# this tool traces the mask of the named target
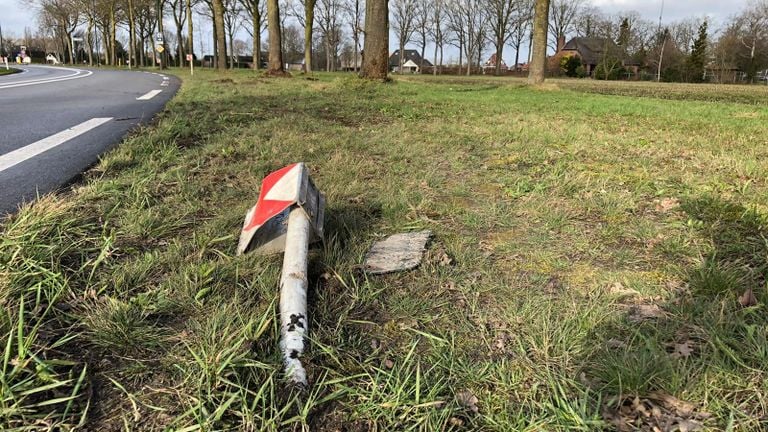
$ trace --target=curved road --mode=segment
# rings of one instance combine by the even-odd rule
[[[22,66],[23,73],[0,76],[0,215],[15,211],[19,204],[51,191],[70,181],[98,160],[99,155],[118,144],[124,135],[138,124],[148,122],[175,93],[179,86],[177,78],[157,73],[107,70],[95,70],[42,66]]]

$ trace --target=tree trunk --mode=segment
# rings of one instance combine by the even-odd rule
[[[87,32],[88,48],[89,46],[88,57],[89,67],[93,67],[93,18],[89,16],[88,23]]]
[[[427,44],[426,37],[426,33],[425,31],[422,35],[421,56],[421,61],[419,67],[420,68],[419,73],[423,73],[426,45]]]
[[[258,6],[258,4],[255,4],[252,10],[253,38],[253,46],[252,50],[253,60],[253,69],[257,71],[261,69],[261,59],[260,55],[261,49],[261,18]]]
[[[75,59],[74,46],[72,40],[72,34],[70,33],[65,33],[67,50],[69,54],[70,62],[68,62],[72,65],[75,65]]]
[[[128,0],[127,5],[128,5],[129,35],[129,69],[134,66],[134,59],[136,50],[135,47],[135,26],[133,2],[132,0]]]
[[[528,84],[539,84],[543,83],[545,79],[547,40],[548,19],[550,0],[536,0],[534,21],[532,59],[529,69]]]
[[[194,62],[194,46],[193,42],[194,38],[193,35],[194,27],[192,19],[192,11],[191,0],[186,0],[186,7],[187,29],[187,39],[188,37],[187,46],[187,53],[193,55],[193,58],[191,62]]]
[[[389,46],[389,23],[388,0],[367,0],[366,5],[365,28],[365,34],[363,54],[363,61],[361,77],[367,79],[386,80],[388,72]]]
[[[161,69],[165,69],[168,65],[167,63],[168,55],[165,42],[164,36],[164,23],[163,12],[164,4],[165,0],[157,0],[157,10],[158,15],[157,19],[158,25],[158,32],[162,39],[161,45],[164,51],[159,54],[160,64]]]
[[[111,65],[113,66],[117,64],[116,41],[116,16],[115,7],[114,3],[111,3],[110,10],[110,39],[111,61]]]
[[[433,59],[434,59],[432,75],[435,76],[437,75],[438,60],[439,46],[438,42],[435,42],[434,51],[434,55]],[[439,39],[439,36],[435,38],[435,39]]]
[[[214,19],[215,27],[216,49],[217,56],[216,65],[216,69],[221,70],[225,70],[227,66],[226,39],[224,24],[224,6],[222,0],[213,0]]]
[[[533,45],[533,30],[532,28],[529,34],[529,43],[528,48],[529,46],[528,55],[528,59],[527,61],[530,68],[530,64],[532,59],[533,50],[531,49]]]
[[[232,29],[230,29],[228,36],[229,40],[230,56],[230,69],[234,69],[235,67],[236,55],[234,52],[234,37]]]
[[[519,62],[519,57],[520,45],[518,42],[515,47],[515,62],[513,67],[516,72]]]
[[[399,61],[398,72],[399,74],[403,74],[404,55],[405,53],[405,42],[401,36],[400,40],[399,49]]]
[[[213,40],[212,38],[213,54],[213,63],[211,63],[211,68],[216,68],[218,63],[218,49],[217,32],[217,28],[215,20],[212,22]]]
[[[503,37],[499,36],[497,39],[496,56],[495,75],[500,77],[501,73],[501,68],[503,51],[504,43]]]
[[[463,65],[463,53],[464,55],[463,48],[463,42],[460,38],[459,43],[459,66],[458,75],[462,75]]]
[[[312,42],[313,34],[314,12],[316,0],[305,0],[305,18],[304,41],[304,65],[305,73],[310,74],[312,73]]]
[[[184,2],[181,0],[179,3],[179,8],[177,12],[174,5],[174,11],[173,13],[176,32],[177,44],[177,56],[176,63],[177,67],[183,67],[185,60],[185,53],[186,49],[184,43],[182,35],[183,31],[184,7]]]
[[[278,0],[267,0],[268,25],[269,43],[268,73],[271,75],[277,75],[279,76],[284,74],[284,65],[282,55],[282,47],[281,26],[279,5]]]
[[[442,70],[444,62],[444,46],[442,42],[441,42],[440,47],[440,51],[439,70],[438,72],[441,76],[442,74]]]

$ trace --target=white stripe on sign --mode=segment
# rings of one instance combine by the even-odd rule
[[[112,118],[94,118],[85,122],[23,147],[0,156],[0,172],[1,172],[16,165],[64,143],[93,129],[113,119]]]
[[[153,90],[140,97],[136,98],[136,100],[149,100],[156,96],[157,94],[161,93],[162,90]]]

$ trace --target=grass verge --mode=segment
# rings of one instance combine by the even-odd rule
[[[13,74],[16,73],[21,72],[21,70],[14,68],[5,69],[5,68],[0,66],[0,76]]]
[[[766,107],[705,86],[708,97],[660,102],[651,86],[639,96],[603,95],[596,82],[588,93],[561,84],[534,90],[517,81],[418,77],[380,86],[341,75],[319,75],[319,80],[258,78],[247,71],[218,75],[202,70],[189,79],[153,126],[141,129],[108,155],[69,193],[44,197],[3,222],[0,240],[0,298],[3,302],[0,346],[4,347],[0,420],[4,428],[84,428],[92,430],[413,430],[584,430],[639,427],[766,428],[768,328],[765,316],[767,256]],[[234,256],[238,230],[265,173],[297,160],[306,161],[328,201],[326,242],[312,253],[311,348],[306,360],[312,386],[306,393],[283,388],[277,344],[276,304],[280,257]],[[385,234],[427,228],[437,233],[422,266],[413,272],[368,278],[358,270],[367,245]],[[688,94],[674,85],[662,89]]]

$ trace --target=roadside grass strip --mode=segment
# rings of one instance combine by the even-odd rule
[[[762,430],[768,418],[768,313],[768,241],[768,144],[765,88],[686,86],[563,80],[533,89],[514,79],[446,77],[397,77],[389,84],[367,83],[345,74],[316,74],[317,79],[266,79],[246,70],[216,74],[201,68],[192,79],[181,70],[182,88],[153,125],[136,130],[65,193],[45,196],[4,220],[0,229],[0,349],[4,349],[0,379],[0,429],[93,430],[434,430],[555,431],[648,428]],[[325,242],[310,251],[309,350],[302,359],[310,382],[306,390],[286,387],[281,371],[277,306],[281,256],[234,255],[243,216],[256,200],[263,175],[296,161],[304,161],[327,197]],[[390,234],[429,229],[435,234],[421,266],[409,272],[370,277],[360,270],[368,246]]]

